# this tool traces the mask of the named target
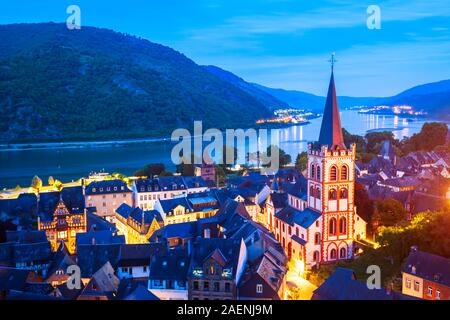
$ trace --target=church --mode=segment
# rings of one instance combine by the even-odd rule
[[[308,145],[307,191],[302,197],[288,193],[288,206],[274,213],[275,224],[271,229],[283,247],[290,260],[299,263],[304,270],[309,270],[323,263],[330,263],[340,260],[352,259],[354,252],[354,240],[359,239],[364,239],[366,235],[366,223],[357,213],[357,209],[354,202],[355,164],[356,148],[354,144],[346,146],[344,142],[336,93],[334,77],[334,57],[333,55],[331,77],[318,141]]]

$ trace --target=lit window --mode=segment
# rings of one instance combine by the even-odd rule
[[[415,281],[414,284],[414,289],[415,291],[419,291],[420,287],[420,285],[418,281]]]
[[[332,166],[330,170],[330,181],[336,181],[337,179],[337,168],[336,166]]]
[[[440,290],[436,290],[436,299],[438,299],[439,300],[441,296],[441,294]]]
[[[431,297],[433,295],[433,291],[432,287],[429,286],[428,288],[427,295]]]
[[[257,284],[256,287],[256,292],[260,294],[263,292],[263,285],[261,284]]]
[[[406,288],[410,289],[411,287],[411,280],[410,279],[406,279]]]

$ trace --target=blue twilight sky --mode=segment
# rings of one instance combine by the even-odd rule
[[[233,72],[249,81],[273,87],[302,90],[325,96],[329,73],[329,65],[327,61],[331,52],[337,52],[336,78],[338,94],[356,96],[389,96],[416,85],[450,78],[450,5],[448,0],[370,1],[329,0],[325,1],[311,0],[139,0],[117,1],[91,0],[1,0],[0,5],[0,24],[23,22],[63,22],[67,19],[66,8],[73,3],[81,7],[81,25],[109,28],[118,31],[134,34],[176,49],[200,64],[213,64]],[[377,4],[381,10],[381,30],[368,30],[366,23],[368,5]]]

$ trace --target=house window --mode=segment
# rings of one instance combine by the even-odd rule
[[[314,188],[312,185],[310,188],[310,196],[312,197],[316,196],[314,194]]]
[[[289,235],[293,234],[292,233],[292,229],[290,225],[288,228]]]
[[[261,284],[257,284],[256,287],[256,292],[260,294],[263,292],[263,285]]]
[[[193,289],[195,290],[199,290],[199,285],[198,281],[194,281],[193,284]]]
[[[410,289],[411,287],[411,280],[410,279],[406,279],[406,288]]]
[[[345,217],[341,217],[339,223],[339,230],[341,234],[345,234],[346,232],[346,225],[347,227],[346,219]]]
[[[318,263],[320,255],[319,251],[315,251],[313,255],[313,259],[316,263],[317,261]]]
[[[335,235],[336,233],[336,220],[335,218],[331,218],[329,221],[329,234],[331,235]]]
[[[348,190],[345,188],[344,188],[340,190],[340,199],[347,199],[348,197]]]
[[[205,291],[209,291],[209,282],[207,281],[205,281],[203,286],[204,290]]]
[[[320,233],[315,233],[315,243],[316,245],[320,244]]]
[[[414,284],[414,289],[415,291],[419,291],[420,285],[418,281],[415,281]]]
[[[229,282],[226,282],[225,285],[225,292],[230,292],[231,288],[231,286]]]
[[[321,198],[321,193],[320,188],[317,188],[316,191],[316,198],[320,200]]]
[[[147,272],[147,266],[143,266],[143,271],[144,273]]]
[[[218,282],[214,282],[214,291],[217,292],[220,290],[220,283]]]
[[[427,295],[431,297],[433,295],[433,291],[432,287],[429,286],[427,291]]]
[[[436,290],[436,299],[440,300],[441,294],[440,290]]]

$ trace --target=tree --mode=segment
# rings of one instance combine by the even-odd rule
[[[38,191],[40,190],[38,189],[41,189],[43,184],[41,179],[36,175],[35,175],[32,180],[31,185],[31,187]]]
[[[52,177],[54,176],[49,176],[48,179],[48,184],[49,186],[53,186],[55,182],[54,178]]]
[[[354,200],[358,211],[358,215],[362,218],[367,222],[370,223],[373,217],[374,213],[374,202],[370,199],[368,194],[366,190],[362,184],[357,182],[355,182],[355,189]]]
[[[295,166],[298,169],[302,171],[306,169],[307,168],[307,164],[308,158],[307,151],[306,153],[305,151],[298,154],[296,159]]]
[[[421,130],[419,133],[415,134],[409,138],[405,138],[402,142],[402,151],[406,154],[413,151],[418,151],[422,150],[429,151],[433,150],[436,146],[445,145],[448,131],[448,126],[444,123],[433,122],[429,123],[428,122],[423,125]]]
[[[136,171],[134,174],[136,176],[146,176],[150,178],[152,178],[157,175],[160,175],[161,172],[165,171],[165,165],[161,163],[155,163],[153,164],[149,164],[145,166],[145,167],[141,169]]]
[[[266,156],[270,158],[271,156],[272,149],[275,150],[279,149],[278,150],[279,160],[278,158],[280,168],[283,167],[292,162],[291,156],[288,154],[283,150],[277,146],[273,145],[272,145],[268,147],[266,152]],[[271,164],[266,164],[266,166],[269,166]]]
[[[195,172],[195,165],[191,163],[182,163],[178,165],[177,164],[176,171],[178,173],[179,173],[184,176],[194,176]]]
[[[407,213],[404,208],[402,203],[394,199],[387,199],[383,200],[377,200],[375,204],[377,212],[380,216],[380,220],[381,225],[386,226],[393,226],[406,219]]]
[[[398,145],[399,142],[395,138],[393,133],[388,131],[384,131],[382,132],[370,132],[365,135],[365,138],[367,142],[365,151],[368,153],[378,154],[381,148],[382,144],[385,140],[390,140],[393,146],[394,145]]]

